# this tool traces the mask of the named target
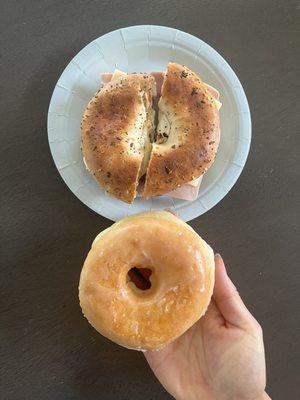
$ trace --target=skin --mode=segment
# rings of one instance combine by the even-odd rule
[[[174,342],[157,351],[147,351],[145,356],[151,368],[158,379],[168,392],[178,400],[266,400],[271,398],[265,393],[266,378],[264,346],[262,330],[259,324],[245,306],[234,285],[228,276],[224,263],[220,255],[215,255],[215,284],[213,298],[205,316]]]

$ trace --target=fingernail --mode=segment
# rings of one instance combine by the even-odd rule
[[[226,274],[228,277],[227,272],[222,256],[218,253],[216,253],[215,256],[215,258],[217,258],[221,264],[221,268],[224,269],[225,274]]]

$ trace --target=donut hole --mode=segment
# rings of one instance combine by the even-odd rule
[[[138,290],[146,291],[150,289],[152,285],[150,279],[151,274],[152,276],[152,270],[149,268],[145,268],[133,267],[128,271],[127,276],[127,282],[132,282]]]

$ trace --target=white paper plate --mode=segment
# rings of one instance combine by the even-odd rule
[[[128,215],[147,210],[173,209],[186,221],[193,219],[209,210],[223,198],[236,182],[245,164],[251,142],[251,119],[247,100],[240,82],[228,63],[210,46],[201,40],[191,35],[175,29],[159,26],[146,25],[124,28],[108,33],[95,40],[82,49],[70,62],[58,80],[51,99],[48,114],[48,135],[51,152],[58,171],[72,192],[85,204],[96,212],[114,221]],[[174,199],[165,196],[155,197],[149,200],[136,199],[132,205],[128,205],[114,198],[107,196],[85,169],[80,148],[80,122],[87,103],[100,86],[100,74],[104,72],[112,72],[116,67],[126,72],[139,71],[143,72],[164,71],[169,60],[186,65],[201,76],[204,81],[220,90],[220,99],[223,104],[220,112],[221,118],[221,140],[219,150],[214,164],[204,176],[197,201],[190,202]]]

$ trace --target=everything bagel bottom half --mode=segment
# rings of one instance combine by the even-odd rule
[[[114,224],[96,237],[85,261],[81,274],[79,286],[80,305],[85,316],[93,327],[104,336],[123,346],[138,350],[153,350],[161,347],[177,338],[189,328],[205,313],[210,301],[214,284],[214,254],[209,245],[188,225],[170,213],[165,211],[143,213],[125,218]]]

